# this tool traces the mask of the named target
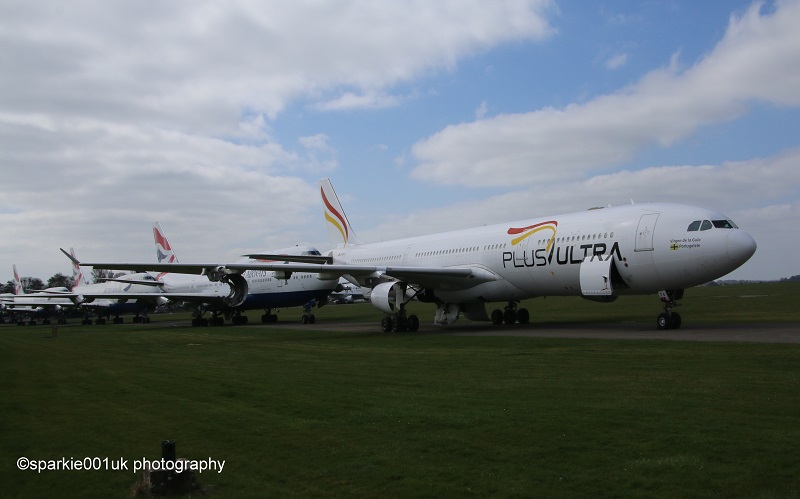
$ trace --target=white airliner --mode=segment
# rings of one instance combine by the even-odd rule
[[[134,314],[132,321],[136,323],[150,323],[148,312],[160,305],[166,304],[168,300],[160,295],[160,290],[154,286],[156,280],[152,275],[142,272],[109,279],[102,282],[92,283],[85,277],[72,249],[70,253],[73,266],[73,273],[74,285],[72,289],[72,300],[83,308],[96,314],[98,324],[104,324],[110,315],[114,315],[113,323],[118,324],[123,322],[122,314]],[[88,313],[82,324],[88,325],[92,323]]]
[[[64,252],[73,263],[73,286],[71,290],[64,288],[50,288],[27,295],[28,299],[36,299],[41,307],[49,303],[57,303],[59,307],[79,307],[87,312],[82,324],[92,324],[90,313],[97,314],[97,324],[105,324],[107,318],[114,314],[113,323],[122,323],[121,314],[135,313],[134,322],[149,322],[148,311],[158,305],[168,301],[157,294],[157,290],[151,286],[156,280],[147,273],[130,274],[118,279],[109,279],[101,283],[92,283],[85,277],[72,249],[71,254]]]
[[[524,299],[547,296],[576,296],[607,302],[621,295],[658,294],[664,303],[664,311],[656,317],[659,329],[680,328],[681,318],[673,309],[686,288],[699,285],[726,275],[746,262],[757,249],[752,237],[719,212],[686,205],[661,203],[624,205],[376,243],[362,243],[354,233],[328,178],[320,180],[325,220],[338,246],[325,256],[289,257],[274,255],[247,255],[252,258],[281,259],[291,264],[195,264],[191,271],[204,273],[214,280],[229,278],[247,270],[281,270],[285,272],[317,272],[319,278],[336,280],[341,276],[369,290],[372,304],[386,313],[381,325],[384,331],[417,330],[419,318],[406,315],[405,306],[411,298],[436,304],[434,324],[454,323],[462,313],[471,320],[490,320],[494,323],[529,323],[529,312],[517,304]],[[486,303],[505,303],[505,308],[486,313]]]
[[[193,321],[193,325],[221,325],[224,321],[221,314],[230,316],[234,324],[247,324],[247,317],[242,312],[256,309],[265,310],[260,322],[269,323],[278,321],[273,309],[300,306],[305,307],[300,322],[315,323],[315,316],[311,311],[312,305],[323,306],[327,301],[328,295],[336,288],[338,283],[319,279],[313,274],[294,274],[256,269],[227,275],[216,281],[203,277],[180,273],[183,269],[159,222],[154,222],[153,229],[157,258],[161,266],[157,270],[161,272],[156,279],[162,283],[165,296],[186,295],[186,301],[202,303],[199,312]],[[304,245],[270,251],[282,255],[301,256],[321,256],[320,251]],[[213,300],[190,297],[187,293],[207,293],[213,296]],[[260,262],[249,258],[240,261],[239,264],[246,265]],[[210,320],[203,319],[201,314],[210,309],[213,315]],[[152,268],[150,264],[139,268]]]
[[[14,294],[5,293],[2,297],[2,308],[11,312],[17,319],[17,325],[25,325],[25,319],[19,319],[20,313],[28,317],[28,323],[32,325],[36,324],[36,316],[41,315],[43,325],[50,324],[50,314],[54,313],[59,316],[57,320],[59,324],[66,323],[62,313],[64,307],[73,307],[74,305],[68,298],[53,296],[49,293],[69,292],[66,287],[51,287],[44,290],[38,290],[30,293],[26,293],[21,282],[16,266],[13,264],[14,286]]]
[[[261,309],[265,312],[261,317],[261,323],[277,322],[277,316],[272,309],[300,306],[305,307],[301,319],[303,323],[315,323],[315,315],[311,312],[312,306],[323,306],[327,301],[328,295],[337,288],[339,282],[318,279],[315,274],[296,273],[279,270],[263,270],[258,268],[220,275],[214,275],[214,279],[191,274],[204,274],[204,267],[193,264],[180,264],[159,222],[155,222],[153,228],[158,264],[113,264],[109,267],[98,264],[95,268],[109,268],[161,272],[154,279],[160,295],[171,300],[190,302],[200,304],[192,322],[194,326],[207,325],[220,325],[224,323],[224,316],[229,317],[234,324],[247,324],[247,316],[241,313],[247,310]],[[299,258],[306,257],[321,257],[320,251],[304,245],[270,251],[280,255]],[[246,266],[271,265],[265,261],[246,258],[234,265]],[[202,318],[205,311],[212,311],[211,319]],[[281,266],[284,264],[272,262],[271,266]],[[129,283],[137,282],[125,279]]]

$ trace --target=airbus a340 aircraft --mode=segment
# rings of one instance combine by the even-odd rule
[[[417,330],[419,318],[406,315],[405,306],[411,298],[436,304],[435,324],[451,324],[462,314],[473,320],[491,320],[494,324],[530,321],[527,309],[517,307],[520,300],[545,296],[576,296],[607,302],[621,295],[658,294],[664,303],[664,311],[656,317],[659,329],[680,328],[682,318],[673,310],[684,289],[714,280],[738,268],[754,254],[757,242],[721,213],[686,205],[662,203],[628,205],[532,219],[376,243],[362,243],[355,234],[327,177],[320,182],[326,223],[338,246],[325,256],[290,257],[275,255],[247,255],[252,258],[279,259],[292,263],[197,264],[187,271],[206,274],[213,280],[228,279],[247,270],[279,270],[283,272],[317,272],[319,278],[335,280],[341,276],[370,290],[372,304],[386,313],[381,325],[384,331]],[[486,303],[505,302],[504,310],[496,309],[487,315]],[[115,267],[111,264],[91,264],[103,268],[145,268],[141,267]]]

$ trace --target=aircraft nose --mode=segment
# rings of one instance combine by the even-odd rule
[[[746,232],[740,229],[733,229],[727,237],[727,252],[730,259],[736,262],[740,265],[746,261],[756,252],[757,244],[753,238]]]

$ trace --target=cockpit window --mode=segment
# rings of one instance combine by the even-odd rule
[[[691,232],[696,231],[702,231],[709,230],[713,228],[732,229],[738,229],[738,227],[735,223],[730,220],[716,220],[712,221],[706,220],[698,220],[694,221],[688,226],[687,231]]]
[[[715,225],[713,226],[717,228],[729,229],[733,229],[738,228],[735,223],[729,220],[715,220],[711,222]]]

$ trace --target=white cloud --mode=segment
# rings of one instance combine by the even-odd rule
[[[317,134],[312,136],[300,137],[299,141],[306,150],[306,162],[305,169],[313,171],[318,174],[323,173],[327,173],[334,170],[338,163],[336,159],[336,151],[329,143],[329,137],[324,134]]]
[[[477,121],[484,119],[488,111],[488,104],[486,101],[482,101],[476,110],[475,115]]]
[[[686,71],[680,72],[674,57],[668,68],[652,71],[634,85],[619,92],[599,97],[584,104],[573,104],[561,109],[545,108],[530,113],[501,115],[493,118],[450,126],[414,146],[412,152],[420,163],[412,172],[416,178],[436,183],[472,186],[513,186],[522,183],[536,184],[579,179],[588,172],[624,162],[643,149],[656,144],[668,145],[688,136],[702,126],[730,119],[743,113],[750,102],[762,101],[785,106],[800,106],[800,30],[795,29],[800,21],[800,2],[780,2],[774,12],[761,13],[762,4],[753,5],[742,17],[732,17],[725,36],[708,55]]]
[[[542,39],[553,33],[545,18],[552,0],[378,2],[354,0],[331,3],[236,0],[222,3],[206,0],[157,3],[47,0],[28,2],[14,0],[0,3],[0,162],[3,166],[0,215],[4,236],[0,243],[2,266],[16,262],[31,275],[46,276],[69,269],[56,248],[72,244],[87,257],[110,256],[138,260],[150,255],[150,222],[160,218],[176,243],[185,242],[180,254],[186,261],[235,257],[237,249],[262,249],[307,241],[319,228],[309,210],[317,204],[316,190],[297,175],[329,171],[337,166],[336,151],[325,135],[290,138],[288,148],[273,135],[271,120],[295,102],[322,102],[320,109],[383,108],[401,102],[388,89],[425,73],[452,67],[459,59],[509,41]]]
[[[459,58],[505,41],[542,38],[553,32],[542,15],[552,6],[549,0],[516,0],[489,3],[476,0],[428,2],[423,0],[397,3],[354,0],[328,4],[308,1],[286,2],[173,2],[153,5],[136,2],[75,2],[66,7],[57,1],[5,3],[0,9],[4,22],[0,28],[0,48],[6,56],[5,69],[0,74],[0,106],[11,111],[101,115],[111,120],[139,119],[147,123],[176,124],[196,130],[221,130],[238,120],[239,110],[246,105],[273,117],[295,98],[336,91],[341,84],[372,92],[355,91],[331,100],[327,106],[336,110],[348,105],[389,105],[394,101],[378,90],[413,77],[424,71],[454,65]]]
[[[314,105],[313,108],[323,111],[337,111],[351,109],[379,109],[395,107],[401,104],[402,100],[399,96],[387,95],[381,92],[371,91],[359,94],[347,92],[332,100]]]
[[[605,64],[605,67],[610,70],[618,69],[623,66],[627,63],[627,54],[623,53],[619,53],[614,55],[607,60]]]

